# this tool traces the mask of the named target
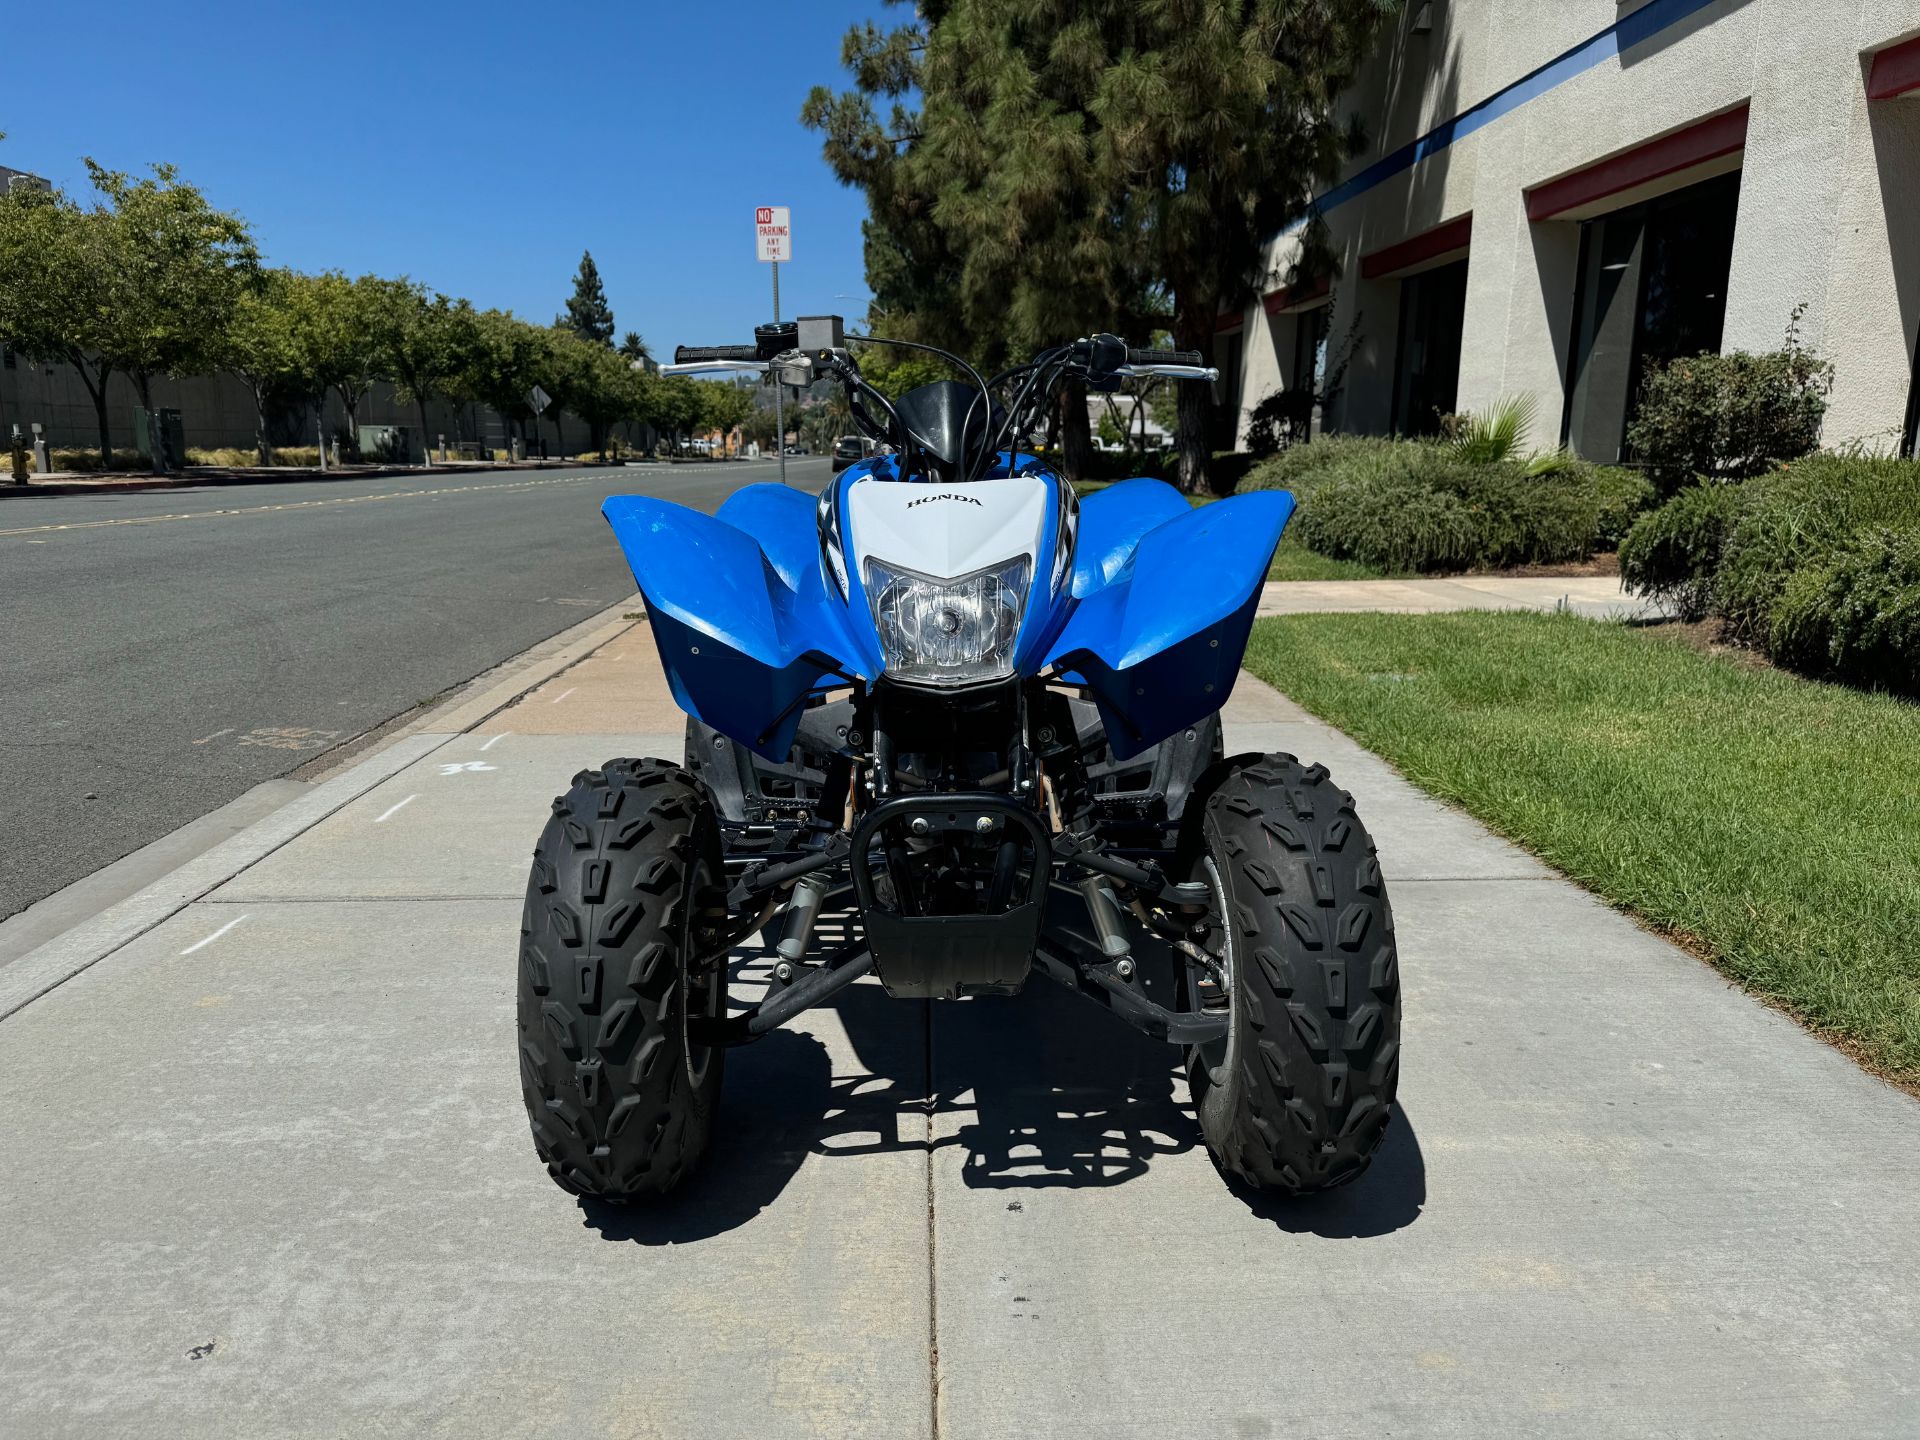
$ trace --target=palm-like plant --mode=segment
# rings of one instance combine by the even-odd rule
[[[1577,462],[1565,448],[1528,455],[1524,453],[1525,443],[1539,415],[1538,397],[1527,394],[1504,398],[1482,413],[1465,415],[1453,429],[1448,440],[1458,458],[1479,466],[1521,461],[1530,476],[1539,477],[1560,473]]]

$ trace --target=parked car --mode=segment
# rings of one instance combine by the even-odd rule
[[[841,436],[834,444],[832,455],[832,472],[837,474],[865,457],[869,449],[868,443],[858,436]]]
[[[801,444],[791,444],[786,447],[785,453],[791,456],[806,456],[810,454],[809,448]]]

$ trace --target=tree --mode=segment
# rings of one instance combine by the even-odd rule
[[[398,398],[418,407],[422,451],[430,447],[428,401],[445,393],[464,365],[473,339],[474,313],[469,301],[453,301],[410,280],[369,280],[364,282],[373,291],[371,307],[378,367],[394,384]]]
[[[630,330],[625,333],[617,352],[628,361],[643,361],[651,358],[649,346],[639,332]]]
[[[298,278],[290,296],[295,316],[294,335],[300,370],[315,401],[317,418],[329,388],[339,397],[345,413],[348,448],[357,450],[357,407],[375,380],[383,376],[382,306],[388,298],[386,283],[370,275],[352,281],[336,270]]]
[[[575,279],[573,293],[566,303],[565,327],[583,339],[611,349],[615,332],[614,319],[597,268],[589,251],[584,253]]]
[[[96,298],[101,310],[85,328],[102,374],[110,367],[131,375],[149,419],[149,449],[155,468],[163,472],[173,465],[152,405],[151,380],[158,374],[202,373],[216,367],[228,328],[243,297],[259,283],[259,256],[249,230],[237,216],[212,208],[197,188],[179,181],[174,166],[156,165],[150,178],[135,179],[87,160],[90,181],[103,200],[90,215],[81,251],[87,263],[98,266]]]
[[[241,297],[223,338],[220,367],[240,380],[248,389],[256,408],[256,449],[261,466],[273,465],[269,420],[270,411],[289,396],[305,394],[293,332],[294,315],[290,299],[295,278],[285,270],[264,270],[258,286]]]
[[[654,423],[671,438],[673,448],[678,451],[682,439],[700,422],[703,414],[703,398],[700,384],[683,375],[661,377],[654,391]]]
[[[827,156],[843,179],[862,186],[892,241],[953,285],[970,314],[999,302],[1018,338],[1083,332],[1065,321],[1106,311],[1118,327],[1142,334],[1148,314],[1166,304],[1175,345],[1212,355],[1218,313],[1248,303],[1263,281],[1265,247],[1286,224],[1309,214],[1312,195],[1356,149],[1358,134],[1335,118],[1334,103],[1399,0],[1201,0],[1143,6],[1135,0],[923,0],[914,23],[883,37],[870,25],[850,32],[844,50],[858,89],[836,99],[816,90],[801,118],[828,133]],[[1182,384],[1179,477],[1188,490],[1204,490],[1211,415],[1207,386]],[[931,245],[914,225],[895,221],[904,194],[941,232]],[[879,126],[870,100],[895,96],[893,134]],[[916,87],[924,99],[918,115],[906,114],[896,98]],[[869,249],[869,284],[876,289],[895,272],[876,273]]]
[[[474,314],[472,338],[461,373],[455,379],[456,392],[494,408],[510,425],[518,424],[524,437],[531,412],[524,396],[542,376],[547,355],[546,332],[504,311],[488,310]]]
[[[69,362],[78,373],[95,407],[101,465],[112,463],[106,389],[117,362],[106,353],[109,286],[114,278],[108,255],[112,217],[101,210],[87,211],[63,194],[17,188],[0,197],[0,336],[14,351],[34,362]]]
[[[723,448],[733,431],[740,426],[754,407],[754,395],[752,389],[730,382],[699,382],[700,406],[698,421],[703,426],[717,431],[720,443]]]

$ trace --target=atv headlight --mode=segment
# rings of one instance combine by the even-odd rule
[[[1014,645],[1027,599],[1031,570],[1030,556],[1025,556],[951,581],[931,578],[869,558],[865,566],[865,581],[888,672],[897,679],[931,685],[960,686],[1011,675]]]

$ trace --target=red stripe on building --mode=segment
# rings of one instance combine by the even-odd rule
[[[1370,280],[1392,276],[1469,247],[1472,235],[1473,217],[1469,215],[1364,257],[1361,267],[1363,277]]]
[[[1273,315],[1326,298],[1331,292],[1331,277],[1323,277],[1317,281],[1278,289],[1268,293],[1263,297],[1262,304],[1267,314]]]
[[[1244,315],[1239,312],[1223,312],[1217,317],[1216,326],[1216,333],[1228,333],[1242,328],[1244,323]]]
[[[1750,107],[1744,105],[1527,191],[1527,210],[1530,221],[1545,221],[1663,178],[1745,149]]]
[[[1897,98],[1920,90],[1920,37],[1880,51],[1874,58],[1868,81],[1869,99],[1879,100]]]

